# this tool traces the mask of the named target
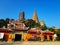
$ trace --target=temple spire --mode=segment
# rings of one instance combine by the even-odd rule
[[[33,20],[37,23],[38,23],[38,18],[36,12],[36,11],[35,9],[32,19]]]
[[[21,11],[19,16],[19,20],[25,20],[25,16],[23,11]]]

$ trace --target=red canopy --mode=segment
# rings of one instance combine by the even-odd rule
[[[54,35],[54,32],[52,32],[48,30],[47,30],[42,34],[47,35]]]
[[[32,29],[28,30],[28,33],[33,33],[34,34],[41,33],[41,29],[39,28],[30,28]]]

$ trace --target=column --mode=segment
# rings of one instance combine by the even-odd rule
[[[41,35],[41,41],[44,41],[44,37],[45,36]]]
[[[9,34],[8,42],[12,42],[13,41],[12,38],[12,34]]]
[[[47,35],[47,39],[49,42],[50,38],[49,35]]]
[[[52,41],[54,41],[54,35],[52,35]]]

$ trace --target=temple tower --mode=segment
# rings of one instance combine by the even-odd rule
[[[42,20],[41,19],[40,24],[41,26],[45,25],[44,21]]]
[[[25,17],[24,12],[20,12],[19,19],[20,20],[25,20]]]
[[[32,18],[32,20],[34,20],[37,24],[38,22],[38,18],[35,10]]]

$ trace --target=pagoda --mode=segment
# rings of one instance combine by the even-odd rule
[[[32,18],[32,20],[34,20],[37,24],[38,22],[38,18],[35,10]]]

